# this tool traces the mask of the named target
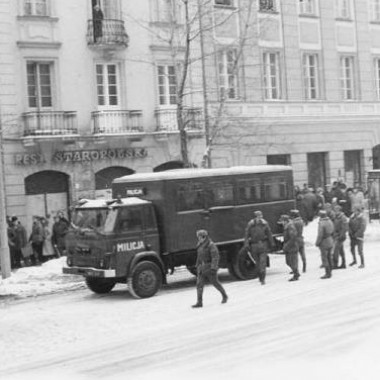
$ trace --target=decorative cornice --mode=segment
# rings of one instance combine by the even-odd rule
[[[36,16],[26,15],[24,16],[17,16],[17,19],[20,21],[26,21],[39,22],[43,21],[44,22],[54,22],[54,23],[59,21],[59,18],[57,17],[45,16]]]
[[[17,41],[16,43],[19,48],[24,48],[43,49],[59,49],[63,43],[59,42],[45,42],[27,41]]]

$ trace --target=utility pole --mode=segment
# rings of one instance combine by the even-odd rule
[[[1,103],[0,106],[0,255],[1,275],[3,279],[10,277],[11,273],[10,256],[8,242],[6,215],[5,188],[4,152],[3,139],[3,128],[1,112]]]
[[[206,147],[204,161],[205,159],[205,166],[209,168],[212,167],[211,160],[211,151],[210,130],[208,109],[208,105],[207,80],[206,72],[205,55],[203,27],[203,7],[201,3],[202,0],[198,0],[198,12],[199,26],[200,48],[201,54],[202,76],[203,100],[203,104],[205,120],[205,133]]]

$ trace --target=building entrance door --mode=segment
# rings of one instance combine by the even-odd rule
[[[326,184],[326,176],[327,178],[326,171],[327,153],[323,152],[316,153],[307,153],[308,177],[308,184],[315,189],[319,187],[324,189]]]
[[[56,215],[58,211],[63,211],[66,217],[68,216],[68,176],[63,173],[52,171],[44,171],[28,176],[25,180],[26,207],[27,223],[26,225],[27,231],[31,231],[32,223],[32,219],[34,215],[45,217],[50,217],[50,228],[53,222],[52,218]]]

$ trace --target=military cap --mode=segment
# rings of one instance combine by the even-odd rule
[[[320,210],[319,212],[319,216],[322,217],[322,218],[327,216],[327,212],[324,210]]]
[[[254,217],[263,217],[263,215],[261,211],[255,211],[254,213]]]
[[[295,209],[291,209],[293,210],[290,210],[290,216],[292,217],[296,217],[300,215],[300,214],[299,210]]]
[[[285,214],[283,214],[282,216],[281,214],[280,221],[285,222],[289,221],[290,219],[289,215]]]

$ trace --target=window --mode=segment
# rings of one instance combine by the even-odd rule
[[[217,182],[219,183],[211,183],[210,186],[210,198],[208,199],[209,203],[208,207],[220,206],[233,205],[234,199],[233,192],[233,188],[232,184],[225,184],[221,183]]]
[[[159,105],[175,105],[177,102],[177,86],[176,71],[174,66],[161,65],[157,67],[158,73],[158,81]]]
[[[320,97],[319,84],[319,63],[317,54],[304,54],[303,59],[304,88],[305,94],[305,99],[317,99]]]
[[[371,8],[372,21],[375,21],[380,22],[380,0],[372,0],[371,3]]]
[[[137,209],[131,208],[121,208],[120,211],[119,216],[118,227],[118,231],[122,232],[135,231],[141,231],[143,226],[142,219],[141,210],[136,208]]]
[[[281,99],[281,89],[280,72],[279,53],[273,52],[264,52],[263,57],[264,83],[265,99]]]
[[[24,0],[24,11],[25,15],[32,16],[47,16],[48,14],[47,0]]]
[[[300,12],[300,14],[315,15],[316,13],[316,7],[315,0],[299,0]]]
[[[169,23],[174,22],[180,23],[183,22],[183,12],[181,2],[177,0],[153,0],[154,16],[153,14],[154,21]]]
[[[96,78],[97,92],[98,106],[118,106],[119,102],[118,95],[118,83],[117,66],[114,64],[96,64]]]
[[[219,80],[219,84],[221,99],[238,99],[238,87],[237,68],[237,64],[236,49],[229,49],[227,50],[223,50],[218,53],[218,64]]]
[[[189,183],[183,184],[178,186],[177,193],[177,211],[187,211],[200,209],[204,209],[204,194],[203,185],[198,183]]]
[[[273,12],[276,11],[276,0],[259,0],[259,10],[262,11],[269,11]]]
[[[336,0],[337,2],[337,16],[338,18],[349,19],[351,18],[351,7],[350,0]]]
[[[264,187],[265,191],[265,199],[266,201],[270,201],[283,200],[288,198],[287,184],[285,179],[283,178],[270,178],[272,179],[267,179],[266,178]]]
[[[238,203],[241,204],[245,204],[261,202],[262,201],[262,197],[260,180],[241,180],[243,181],[238,181]]]
[[[376,86],[377,96],[380,101],[380,58],[376,58],[375,61],[375,74]]]
[[[351,100],[355,98],[354,73],[354,57],[345,57],[340,57],[340,67],[341,73],[340,75],[341,83],[342,99],[347,100]]]
[[[231,6],[233,6],[233,0],[215,0],[215,5]]]
[[[53,106],[52,89],[52,64],[47,62],[27,62],[27,83],[28,105],[31,108],[50,108]]]
[[[289,154],[279,154],[277,155],[267,155],[267,164],[270,165],[291,165],[291,155]]]

